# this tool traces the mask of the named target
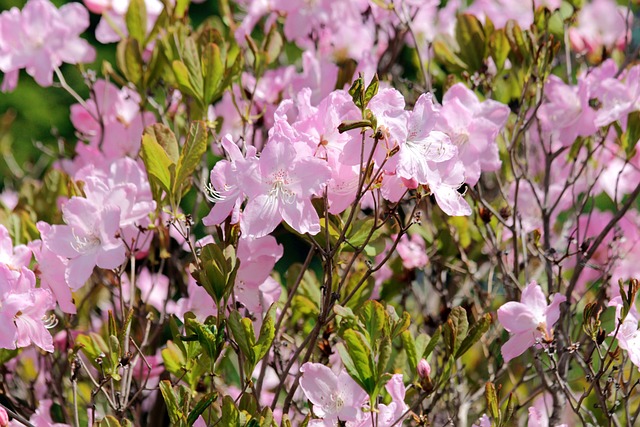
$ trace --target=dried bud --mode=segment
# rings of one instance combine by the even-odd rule
[[[596,337],[596,341],[600,346],[603,343],[606,337],[606,333],[604,329],[600,328]]]
[[[0,407],[0,427],[8,427],[9,425],[9,420],[8,415],[5,409],[1,406]]]
[[[509,206],[505,206],[501,208],[499,212],[501,217],[506,220],[507,219],[511,216],[512,212],[511,213],[511,209]]]
[[[485,224],[490,222],[491,220],[492,215],[491,213],[488,209],[484,207],[480,207],[479,210],[479,215],[482,220]]]

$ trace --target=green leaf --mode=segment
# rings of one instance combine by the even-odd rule
[[[258,340],[254,348],[254,362],[256,363],[260,360],[267,354],[275,336],[275,327],[276,305],[272,304],[265,316],[261,328]]]
[[[416,345],[414,338],[410,331],[406,330],[401,334],[404,349],[407,355],[407,359],[412,372],[417,372],[418,357]]]
[[[387,366],[391,357],[392,349],[392,344],[390,338],[386,335],[381,341],[379,345],[379,351],[377,369],[378,378],[381,378],[386,371]]]
[[[222,414],[220,421],[220,426],[236,427],[240,427],[240,414],[232,398],[228,395],[223,397]]]
[[[173,388],[169,380],[162,380],[159,385],[159,387],[166,405],[168,414],[171,422],[174,425],[180,425],[184,420],[184,414],[181,409],[181,405],[177,394]]]
[[[119,421],[114,417],[110,415],[109,415],[105,417],[99,422],[100,427],[121,427],[121,425]]]
[[[168,156],[166,152],[153,136],[147,134],[142,136],[142,145],[141,156],[147,170],[149,176],[154,178],[168,194],[172,193],[173,187],[170,166],[175,165]]]
[[[347,239],[350,245],[345,247],[345,251],[354,251],[353,247],[358,248],[364,244],[369,242],[373,242],[379,239],[383,232],[383,228],[379,228],[372,232],[372,229],[375,225],[375,221],[372,217],[367,219],[355,221],[351,230],[347,236]]]
[[[200,121],[196,121],[191,123],[188,136],[179,158],[176,175],[176,188],[180,194],[185,183],[200,163],[207,149],[207,142],[208,138],[206,125]]]
[[[498,399],[494,384],[490,382],[487,382],[485,388],[485,396],[487,404],[488,411],[490,415],[493,420],[498,420],[500,416],[499,406]]]
[[[410,325],[411,321],[411,316],[406,312],[402,312],[402,318],[399,319],[394,323],[390,334],[392,339],[393,339],[408,329]]]
[[[190,3],[190,0],[177,0],[174,12],[174,16],[178,19],[183,19],[186,14],[187,11]]]
[[[355,105],[362,110],[364,109],[363,105],[364,97],[364,80],[361,74],[353,83],[349,90],[349,94],[350,94]]]
[[[372,300],[367,300],[362,307],[359,316],[369,339],[369,345],[373,348],[378,340],[382,339],[385,334],[382,333],[387,322],[387,314],[383,305],[376,301]]]
[[[167,371],[179,377],[182,373],[182,369],[185,367],[186,363],[183,352],[181,350],[173,341],[167,341],[166,348],[162,349],[161,354],[165,368],[167,369]]]
[[[281,34],[278,30],[277,25],[272,25],[270,30],[264,43],[264,49],[265,57],[267,65],[269,65],[276,61],[281,52],[284,45],[284,41]]]
[[[505,62],[508,57],[510,50],[510,45],[506,35],[504,29],[499,29],[492,33],[489,42],[489,47],[491,55],[496,65],[497,71],[503,70]]]
[[[500,422],[500,426],[506,426],[510,425],[509,422],[513,416],[515,412],[517,403],[517,396],[510,392],[509,397],[507,402],[506,411],[502,416]]]
[[[482,318],[477,321],[469,330],[467,335],[462,342],[456,352],[455,357],[456,359],[460,357],[466,353],[475,343],[479,341],[482,336],[489,328],[492,322],[491,314],[485,314]]]
[[[640,111],[634,111],[628,115],[627,130],[622,139],[622,146],[628,159],[632,158],[635,154],[637,145],[640,138]]]
[[[481,23],[475,16],[468,14],[463,14],[458,16],[455,35],[460,49],[458,56],[468,65],[470,70],[478,70],[483,66],[485,54],[486,46],[485,34]]]
[[[374,378],[374,371],[371,350],[366,340],[362,334],[352,329],[349,329],[344,332],[343,337],[345,341],[347,352],[353,362],[353,366],[357,374],[354,378],[370,396],[375,389],[377,378]]]
[[[516,60],[523,62],[527,62],[531,59],[529,46],[525,39],[525,34],[514,20],[509,20],[506,24],[504,30],[507,38],[511,47],[511,51],[514,55]]]
[[[202,415],[207,408],[216,400],[218,396],[216,392],[212,392],[207,394],[197,403],[193,409],[189,414],[187,420],[188,425],[192,426],[200,415]]]
[[[131,0],[125,16],[126,27],[130,37],[136,40],[140,46],[144,46],[147,24],[147,14],[145,2],[144,0]]]
[[[199,95],[193,87],[189,78],[189,72],[186,65],[182,62],[178,60],[174,60],[172,63],[172,69],[176,78],[180,91],[194,97],[198,99]]]
[[[436,39],[433,44],[434,53],[436,60],[440,63],[444,65],[449,69],[454,72],[459,72],[468,68],[466,64],[457,56],[443,40]]]
[[[136,86],[140,85],[142,81],[144,60],[143,60],[139,42],[131,37],[120,41],[117,46],[116,55],[116,63],[126,78]]]
[[[253,356],[253,344],[251,340],[256,338],[247,337],[245,326],[243,323],[243,319],[238,311],[233,310],[228,317],[228,324],[231,330],[233,336],[242,354],[249,360],[251,360]]]
[[[379,85],[379,81],[377,73],[376,73],[367,87],[365,92],[363,104],[363,106],[365,109],[371,99],[378,93]]]
[[[218,332],[216,325],[206,325],[197,321],[195,318],[184,319],[189,329],[193,330],[198,337],[198,341],[207,355],[208,355],[212,362],[215,362],[223,348],[224,339],[222,331]]]
[[[449,354],[454,355],[463,339],[466,336],[468,328],[468,323],[466,311],[460,307],[454,307],[451,312],[444,326],[444,336]]]
[[[209,43],[203,48],[202,62],[204,81],[204,91],[203,95],[205,105],[212,103],[222,89],[219,87],[224,75],[224,66],[222,62],[220,48],[215,43]]]
[[[437,344],[442,333],[442,327],[438,327],[432,336],[424,351],[422,355],[422,358],[427,358],[435,348]]]
[[[164,150],[168,157],[173,163],[177,163],[179,158],[179,146],[175,136],[171,129],[163,124],[157,123],[146,127],[143,134],[151,135]]]

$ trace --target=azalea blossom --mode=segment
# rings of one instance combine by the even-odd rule
[[[210,182],[203,187],[207,200],[215,204],[208,215],[202,219],[203,224],[209,226],[222,223],[231,214],[231,223],[238,223],[240,207],[245,197],[245,193],[242,189],[242,176],[254,167],[257,160],[255,147],[251,146],[247,147],[247,153],[245,157],[228,133],[222,139],[222,145],[230,160],[221,160],[217,162],[210,174]]]
[[[553,331],[552,326],[558,321],[560,314],[560,304],[566,301],[566,297],[560,294],[554,294],[551,304],[547,304],[546,298],[542,290],[536,281],[531,281],[523,291],[520,302],[509,301],[498,309],[498,320],[506,330],[512,334],[511,338],[502,346],[502,353],[505,363],[522,354],[530,347],[553,339]]]
[[[331,173],[325,162],[312,157],[298,156],[296,149],[288,137],[282,133],[274,133],[262,152],[256,167],[249,171],[244,183],[249,200],[241,218],[241,227],[244,232],[255,238],[267,235],[283,220],[299,233],[317,234],[320,230],[319,217],[311,202],[311,197],[321,193]]]
[[[362,405],[368,400],[368,396],[362,388],[343,370],[337,375],[332,372],[330,368],[321,364],[307,362],[299,369],[302,373],[300,380],[300,385],[305,395],[313,405],[313,413],[327,422],[335,424],[337,420],[344,421],[357,421]]]
[[[14,7],[0,14],[0,71],[6,73],[2,91],[12,91],[17,84],[19,70],[23,69],[36,80],[40,86],[47,87],[53,85],[53,72],[64,63],[76,64],[92,62],[95,57],[95,51],[86,40],[80,38],[80,34],[86,30],[89,25],[89,14],[83,6],[77,3],[69,3],[58,9],[48,0],[29,0],[22,10]]]
[[[85,198],[73,197],[63,206],[63,215],[66,225],[53,225],[49,233],[42,235],[42,239],[48,249],[69,260],[65,274],[65,280],[73,290],[80,289],[89,278],[95,266],[107,269],[113,269],[118,267],[125,261],[126,255],[122,240],[116,238],[120,222],[120,208],[114,205],[98,206]]]
[[[0,331],[0,348],[13,349],[24,347],[34,344],[46,351],[53,352],[53,340],[43,321],[47,312],[53,309],[53,299],[50,291],[42,288],[36,288],[36,279],[34,273],[25,267],[22,267],[18,275],[4,264],[0,264]]]

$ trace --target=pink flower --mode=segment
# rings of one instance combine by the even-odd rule
[[[96,29],[96,39],[102,43],[112,43],[121,40],[121,34],[127,35],[127,30],[125,22],[125,16],[130,4],[130,0],[83,0],[85,4],[93,13],[102,14],[103,16]],[[164,7],[160,0],[145,0],[145,5],[147,13],[147,33],[152,29],[154,24]],[[117,32],[113,27],[117,27]]]
[[[400,147],[397,172],[400,177],[410,180],[415,178],[419,184],[428,184],[433,175],[433,164],[449,160],[457,156],[458,150],[445,133],[434,130],[439,114],[433,103],[431,94],[422,94],[416,103],[408,121],[408,131],[406,140]]]
[[[210,184],[206,185],[204,189],[207,200],[215,204],[208,215],[202,219],[204,225],[210,226],[222,223],[231,213],[231,223],[238,223],[240,206],[244,200],[245,192],[241,189],[242,174],[246,174],[257,162],[255,147],[247,146],[247,153],[245,157],[228,133],[222,139],[222,145],[230,160],[221,160],[216,163],[210,174]]]
[[[431,369],[430,365],[429,364],[426,360],[427,359],[421,359],[418,364],[417,367],[418,375],[422,378],[426,378],[430,377]]]
[[[494,171],[499,170],[501,165],[496,139],[499,132],[505,124],[509,116],[510,111],[507,106],[496,101],[490,100],[480,102],[476,94],[461,83],[457,83],[446,92],[443,98],[443,105],[436,128],[448,134],[452,142],[457,146],[459,158],[463,163],[466,183],[472,186],[476,184],[482,171]]]
[[[120,89],[113,84],[104,80],[98,80],[93,86],[92,97],[86,101],[85,105],[75,104],[71,106],[71,120],[74,126],[89,142],[91,146],[99,148],[110,160],[127,156],[135,158],[140,148],[142,134],[145,127],[156,122],[154,115],[149,112],[141,113],[140,106],[140,97],[136,91],[126,87]]]
[[[274,127],[273,133],[261,154],[256,167],[249,170],[244,184],[249,200],[241,218],[241,228],[247,235],[257,238],[269,234],[283,220],[299,233],[317,234],[320,230],[319,217],[311,202],[311,196],[320,195],[331,173],[324,161],[311,157],[299,156],[290,139]]]
[[[545,6],[551,10],[559,8],[561,4],[561,0],[477,0],[465,12],[474,14],[483,19],[486,16],[490,18],[496,28],[501,28],[505,26],[508,20],[514,19],[522,29],[526,29],[533,24],[534,16],[533,11],[538,7]]]
[[[551,304],[547,305],[547,300],[542,290],[536,281],[531,281],[523,291],[520,302],[508,302],[498,309],[498,320],[507,331],[514,335],[502,346],[502,353],[505,363],[522,354],[531,346],[538,345],[543,341],[553,340],[553,332],[551,328],[559,319],[561,303],[566,301],[566,297],[559,294],[554,294]]]
[[[572,144],[578,136],[588,136],[594,134],[597,129],[594,123],[595,117],[595,112],[589,105],[590,96],[587,84],[581,80],[576,87],[565,84],[560,78],[552,75],[549,78],[545,87],[546,102],[542,104],[538,110],[537,115],[543,129],[547,132],[556,134],[560,142],[566,146]]]
[[[28,267],[31,260],[31,253],[28,247],[24,245],[18,245],[14,247],[13,243],[8,231],[4,225],[0,224],[0,264],[4,264],[14,270],[18,270],[22,267]]]
[[[315,415],[330,423],[334,423],[338,420],[343,421],[356,421],[363,405],[369,398],[363,389],[343,370],[336,376],[330,368],[318,363],[307,362],[300,368],[301,374],[300,385],[305,395],[313,405],[313,411]]]
[[[5,409],[3,409],[5,408],[0,406],[0,427],[8,427],[9,425],[9,420],[8,415]]]
[[[42,235],[42,239],[47,248],[65,258],[69,259],[65,275],[65,280],[72,289],[79,289],[90,277],[95,266],[107,269],[113,269],[119,267],[125,260],[125,248],[122,241],[116,237],[120,224],[120,208],[114,205],[97,205],[86,198],[73,197],[65,205],[62,210],[66,225],[53,225],[49,233]]]
[[[253,239],[249,237],[240,239],[238,243],[237,256],[241,263],[237,273],[235,285],[236,299],[243,304],[256,319],[257,324],[255,329],[257,333],[262,320],[262,313],[266,312],[272,304],[279,299],[281,291],[281,285],[270,276],[275,264],[283,256],[283,247],[277,243],[273,236],[265,236],[258,239]]]
[[[622,298],[618,296],[609,303],[609,306],[616,306],[616,316],[617,322],[623,321],[616,335],[614,331],[610,333],[610,336],[616,336],[619,346],[622,350],[626,350],[630,361],[640,369],[640,331],[638,328],[638,323],[640,320],[640,316],[634,304],[632,305],[631,310],[624,319],[621,319],[621,312],[623,307]]]
[[[623,49],[627,40],[631,41],[631,33],[633,13],[629,13],[626,7],[619,6],[615,0],[593,0],[584,4],[578,15],[577,21],[578,25],[569,29],[569,37],[572,47],[579,53],[592,53],[601,51],[603,47]]]
[[[409,414],[405,414],[409,408],[403,399],[405,399],[406,389],[403,382],[403,376],[400,374],[394,374],[385,387],[385,388],[393,400],[387,405],[383,404],[379,404],[378,407],[379,412],[376,425],[380,427],[389,427],[393,425],[402,425],[398,421]],[[370,423],[363,423],[363,425],[370,425]]]
[[[403,266],[408,269],[422,268],[427,265],[428,259],[425,244],[423,237],[416,233],[413,233],[410,238],[407,234],[402,236],[396,248],[399,256],[402,260]]]
[[[35,413],[29,418],[30,423],[36,427],[71,427],[67,424],[59,423],[54,423],[51,417],[51,407],[53,403],[50,399],[44,399],[39,402],[39,406]],[[21,423],[15,422],[16,427],[24,425]],[[12,421],[12,426],[14,425]]]
[[[61,66],[63,62],[72,64],[93,62],[96,52],[85,39],[78,37],[89,25],[89,15],[86,9],[78,3],[69,3],[58,9],[48,0],[29,0],[22,11],[13,8],[0,14],[0,70],[8,74],[11,81],[3,89],[12,90],[17,82],[17,71],[24,68],[36,81],[40,86],[52,86],[54,70]]]
[[[14,349],[28,346],[33,343],[47,352],[53,352],[53,339],[42,320],[47,312],[54,308],[51,292],[47,289],[35,288],[36,280],[34,273],[23,266],[17,275],[4,264],[0,264],[0,332],[0,348]]]
[[[68,260],[60,257],[49,249],[40,240],[31,241],[29,246],[37,262],[36,272],[40,280],[41,287],[45,289],[49,289],[63,312],[72,314],[76,314],[76,309],[73,299],[72,293],[65,279],[65,272],[67,268]],[[41,235],[50,233],[51,227],[50,225],[41,221],[36,225]]]
[[[489,417],[485,414],[483,414],[481,418],[475,423],[471,426],[474,427],[491,427],[491,421]]]

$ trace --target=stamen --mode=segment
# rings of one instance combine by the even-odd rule
[[[203,186],[203,190],[205,197],[209,202],[214,203],[218,203],[223,201],[227,198],[219,192],[220,191],[215,190],[211,184],[212,183],[208,183],[204,185]]]
[[[44,323],[45,328],[50,329],[51,329],[57,326],[58,322],[58,320],[54,313],[50,313],[49,315],[46,315],[42,317],[43,325]]]

